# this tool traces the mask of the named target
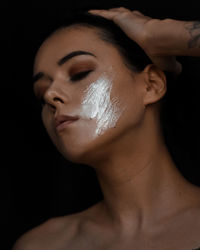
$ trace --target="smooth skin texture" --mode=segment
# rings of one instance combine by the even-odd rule
[[[176,56],[193,56],[197,57],[200,56],[200,21],[181,21],[168,18],[163,20],[158,19],[154,19],[148,16],[143,15],[141,12],[135,10],[133,11],[123,7],[118,8],[114,8],[107,10],[89,10],[90,13],[99,15],[111,20],[117,24],[126,34],[128,36],[140,45],[149,56],[156,65],[165,70],[173,71],[178,74],[181,72],[182,68],[180,63],[176,60]]]
[[[97,29],[75,26],[58,31],[46,40],[40,48],[35,59],[34,75],[41,71],[45,75],[35,83],[34,89],[36,96],[43,96],[46,103],[43,108],[42,119],[49,135],[63,156],[75,162],[82,162],[95,168],[104,196],[104,200],[84,211],[73,215],[50,219],[46,222],[23,235],[16,243],[13,250],[92,250],[96,249],[117,250],[175,250],[179,249],[190,250],[200,245],[200,188],[189,183],[178,171],[165,145],[161,131],[158,116],[159,109],[158,102],[166,92],[166,80],[165,75],[158,65],[149,65],[140,73],[135,74],[126,68],[117,49],[110,44],[100,40],[96,33]],[[94,138],[89,136],[96,127],[95,120],[80,120],[59,133],[55,132],[53,120],[56,114],[75,114],[81,106],[84,90],[105,73],[113,82],[111,97],[116,97],[125,109],[114,128],[109,128],[100,136]],[[75,57],[60,67],[56,62],[65,55],[76,50],[88,51],[96,56],[83,55]],[[86,70],[92,70],[92,72],[84,78],[75,82],[71,80],[74,74]],[[134,23],[134,19],[130,18],[126,23],[131,27]],[[155,34],[158,28],[155,24]],[[169,54],[170,57],[175,55]]]

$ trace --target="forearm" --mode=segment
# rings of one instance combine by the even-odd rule
[[[179,56],[193,56],[197,57],[200,56],[200,21],[182,21],[171,19],[164,19],[166,20],[162,20],[162,35],[156,38],[156,34],[155,33],[154,40],[155,38],[154,43],[156,47],[155,49],[155,53],[166,55]]]

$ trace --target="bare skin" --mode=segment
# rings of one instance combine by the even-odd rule
[[[169,70],[173,71],[178,74],[181,72],[181,67],[180,63],[176,60],[176,56],[200,56],[200,21],[182,21],[171,19],[154,19],[148,16],[143,15],[140,11],[132,11],[123,7],[119,8],[114,8],[107,10],[90,10],[89,13],[100,15],[115,22],[127,35],[141,46],[146,52],[155,64],[164,70]]]
[[[153,65],[148,65],[141,73],[131,74],[124,64],[116,48],[100,40],[97,36],[94,29],[83,27],[71,27],[57,32],[42,45],[37,54],[33,73],[43,72],[43,77],[36,81],[34,88],[36,96],[44,96],[45,102],[42,113],[43,122],[51,138],[61,153],[68,159],[90,165],[95,168],[104,196],[104,200],[82,212],[68,216],[54,218],[31,230],[21,237],[14,246],[13,250],[88,250],[92,249],[119,250],[175,250],[179,249],[190,250],[200,245],[200,188],[191,184],[181,175],[173,161],[169,152],[164,143],[158,118],[158,111],[156,103],[166,94],[166,79],[162,69]],[[66,112],[74,112],[81,104],[83,90],[100,77],[103,72],[113,77],[112,95],[118,98],[126,108],[115,127],[107,129],[101,136],[95,137],[83,136],[92,133],[95,121],[81,121],[60,133],[55,132],[53,120],[56,114]],[[55,63],[66,54],[76,50],[83,50],[95,54],[96,58],[88,55],[76,56],[64,65],[60,66]],[[92,69],[94,71],[81,81],[74,84],[70,83],[71,72],[79,71]],[[79,137],[83,138],[80,144]]]

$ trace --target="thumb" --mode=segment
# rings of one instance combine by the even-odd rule
[[[172,56],[153,56],[151,57],[150,57],[153,63],[162,70],[164,71],[168,71],[174,73],[175,75],[179,75],[182,71],[182,67],[181,63],[176,60],[176,57]]]

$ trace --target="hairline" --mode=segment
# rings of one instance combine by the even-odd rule
[[[125,66],[132,72],[130,73],[137,73],[141,71],[139,70],[130,62],[128,60],[125,56],[122,51],[123,49],[122,47],[115,43],[115,41],[110,39],[106,39],[106,33],[108,34],[109,32],[110,31],[105,28],[101,27],[91,24],[82,22],[78,23],[73,23],[65,26],[65,25],[62,26],[53,31],[45,40],[46,40],[58,32],[63,30],[75,28],[79,29],[80,28],[85,27],[94,30],[99,38],[100,39],[108,44],[108,43],[113,45],[118,51],[123,61]]]

